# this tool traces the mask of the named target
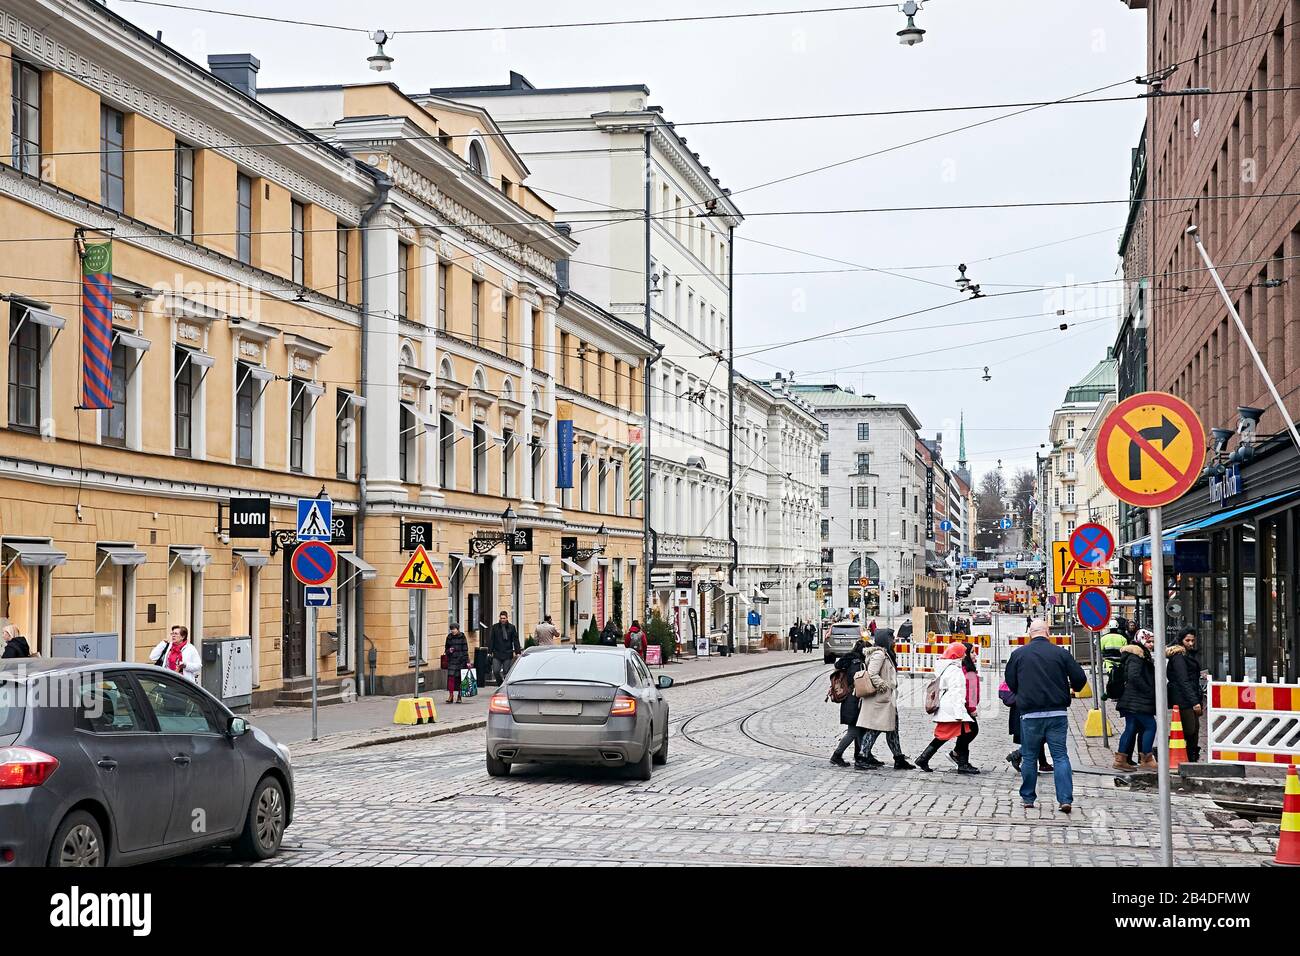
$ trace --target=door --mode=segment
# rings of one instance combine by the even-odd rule
[[[111,672],[102,676],[93,687],[87,706],[76,708],[75,733],[79,745],[90,761],[112,816],[114,841],[118,850],[128,853],[160,846],[164,840],[173,806],[173,765],[134,684],[124,674]]]
[[[185,680],[148,673],[137,675],[137,681],[154,716],[165,752],[172,766],[173,780],[172,808],[165,836],[165,843],[173,844],[231,832],[241,823],[246,810],[243,763],[233,740],[226,735],[223,718],[209,699]]]
[[[282,582],[284,608],[282,630],[282,676],[287,679],[307,676],[307,659],[306,612],[303,586],[293,575],[291,564],[292,550],[285,549]]]

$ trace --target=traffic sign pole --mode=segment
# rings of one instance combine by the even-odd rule
[[[1157,731],[1156,738],[1159,792],[1159,821],[1161,840],[1161,864],[1166,867],[1173,867],[1170,776],[1168,741],[1168,705],[1165,645],[1165,609],[1163,551],[1161,509],[1157,507],[1148,510],[1151,546],[1153,558],[1151,565],[1152,608],[1154,640],[1153,658],[1155,669],[1155,686]]]
[[[317,644],[317,621],[318,609],[314,607],[306,607],[306,612],[308,635],[308,643],[312,680],[311,697],[312,741],[318,740],[318,665]]]

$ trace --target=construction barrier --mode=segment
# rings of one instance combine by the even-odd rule
[[[398,700],[393,720],[393,724],[406,725],[411,725],[436,722],[437,718],[436,709],[432,698],[402,698]]]
[[[1070,635],[1057,634],[1046,637],[1052,644],[1068,648],[1072,647],[1073,637]],[[1027,645],[1031,639],[1028,634],[1012,636],[1008,638],[1008,642],[1013,648]]]
[[[1279,866],[1300,866],[1300,779],[1297,775],[1297,767],[1293,764],[1288,771],[1283,800],[1283,810],[1277,851],[1272,864]]]
[[[938,634],[931,632],[922,640],[912,644],[909,671],[913,673],[926,674],[933,673],[939,661],[950,644],[954,642],[970,642],[976,650],[975,656],[978,664],[986,667],[991,665],[991,639],[988,635]]]
[[[909,673],[912,669],[912,644],[909,642],[897,642],[893,645],[896,659],[896,670],[901,673]]]
[[[1206,721],[1208,750],[1211,762],[1245,764],[1300,764],[1300,685],[1210,681],[1209,708]]]

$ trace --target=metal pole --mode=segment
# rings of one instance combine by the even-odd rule
[[[1158,765],[1159,795],[1159,817],[1161,840],[1161,864],[1166,867],[1173,867],[1169,754],[1168,749],[1168,707],[1166,673],[1166,657],[1164,652],[1165,616],[1163,550],[1161,512],[1160,508],[1153,508],[1148,511],[1152,553],[1152,609],[1154,640],[1153,658],[1155,667],[1155,675],[1157,739],[1155,743]]]
[[[643,498],[643,558],[645,593],[643,608],[644,620],[648,628],[650,616],[653,590],[651,582],[652,562],[651,538],[652,474],[651,449],[651,376],[656,354],[647,356],[643,375],[644,451],[642,492]],[[644,291],[644,331],[647,338],[653,342],[651,331],[652,310],[651,295],[651,188],[652,157],[651,153],[652,133],[648,125],[644,132]],[[660,293],[667,296],[667,289]]]
[[[1193,225],[1186,230],[1194,239],[1196,246],[1210,273],[1264,381],[1298,450],[1300,450],[1300,433],[1287,410],[1275,384],[1266,367],[1234,304],[1229,296],[1215,267],[1209,256],[1199,235],[1197,227]]]
[[[312,606],[306,609],[309,639],[309,651],[312,682],[311,695],[312,738],[315,742],[318,738],[318,676],[317,619],[318,611],[316,607]]]

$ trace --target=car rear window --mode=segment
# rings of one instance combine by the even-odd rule
[[[558,650],[523,655],[510,671],[509,678],[511,682],[523,680],[570,680],[593,681],[616,685],[626,683],[627,675],[624,658],[621,654],[582,652]]]
[[[22,688],[14,682],[0,682],[0,736],[15,734],[21,730],[25,713],[24,693]]]

